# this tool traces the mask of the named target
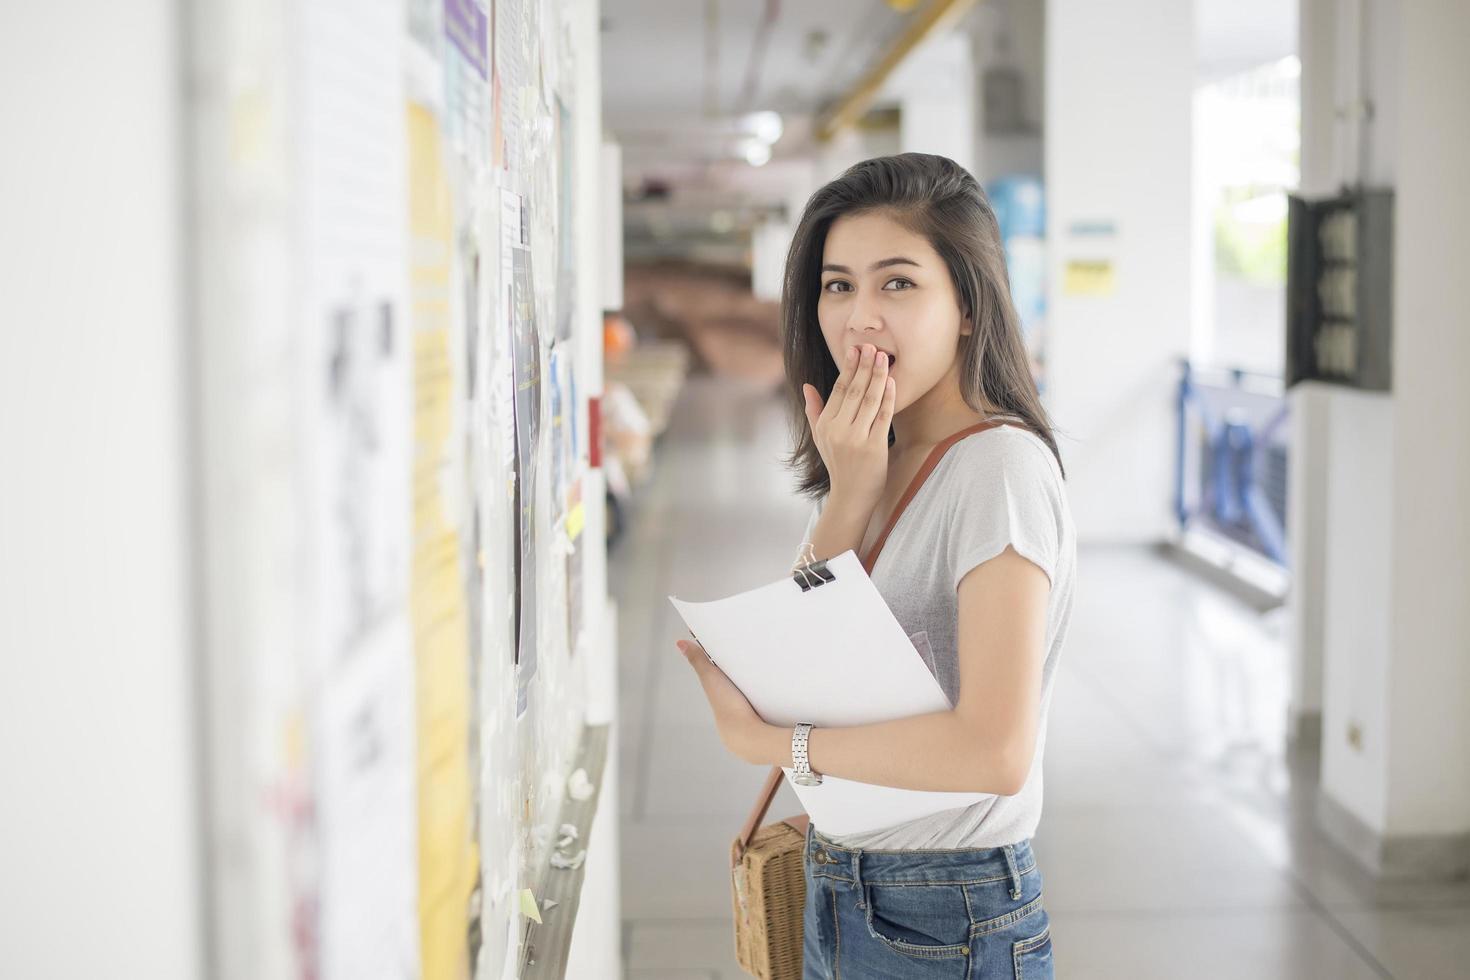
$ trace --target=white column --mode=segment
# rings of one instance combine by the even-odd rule
[[[975,167],[976,93],[970,37],[964,33],[957,32],[935,37],[910,55],[884,89],[897,94],[900,108],[900,152],[923,152],[945,156],[973,172]]]
[[[1470,31],[1470,10],[1456,0],[1329,2],[1321,20],[1308,20],[1304,3],[1303,29],[1345,12],[1365,25],[1361,37],[1335,29],[1336,57],[1351,60],[1374,104],[1374,115],[1361,134],[1337,134],[1338,172],[1395,187],[1393,393],[1388,397],[1334,392],[1328,404],[1325,558],[1323,764],[1319,817],[1327,833],[1384,877],[1450,877],[1470,870],[1470,650],[1470,514],[1463,505],[1470,493],[1470,391],[1463,383],[1463,365],[1470,363],[1470,332],[1459,283],[1470,256],[1470,202],[1462,193],[1462,176],[1470,166],[1470,139],[1456,95],[1470,89],[1470,67],[1459,53]],[[1337,97],[1351,101],[1356,91],[1338,86]]]
[[[623,249],[622,151],[620,145],[610,140],[605,140],[601,146],[600,191],[601,228],[600,233],[600,255],[601,309],[605,311],[621,310],[623,303],[623,280],[624,272]],[[597,391],[601,391],[601,379],[599,370]]]
[[[568,955],[568,976],[621,976],[619,942],[621,928],[617,732],[618,628],[607,593],[605,471],[588,468],[583,477],[582,497],[586,518],[577,546],[583,564],[582,613],[585,647],[577,653],[587,674],[586,723],[611,725],[612,737],[588,847],[587,872]],[[622,304],[621,170],[616,147],[603,144],[601,104],[600,23],[601,0],[574,0],[571,6],[576,94],[574,118],[576,155],[574,213],[577,276],[577,316],[578,422],[586,459],[589,433],[587,399],[603,395],[604,387],[602,312]]]
[[[1455,0],[1425,0],[1399,7],[1398,91],[1407,96],[1397,103],[1397,187],[1394,268],[1394,433],[1391,456],[1389,657],[1381,690],[1382,714],[1377,730],[1364,730],[1360,752],[1329,727],[1326,732],[1324,759],[1366,757],[1372,766],[1341,767],[1356,780],[1324,778],[1324,791],[1360,820],[1367,839],[1336,823],[1337,836],[1387,876],[1447,877],[1470,869],[1470,654],[1470,484],[1470,390],[1463,381],[1464,366],[1470,363],[1470,329],[1460,284],[1470,255],[1470,200],[1463,194],[1463,175],[1470,166],[1470,138],[1456,94],[1470,90],[1470,68],[1461,51],[1470,30],[1470,10]]]
[[[812,190],[835,178],[852,165],[871,158],[899,153],[902,149],[898,132],[892,129],[874,130],[862,130],[850,126],[837,133],[829,141],[819,144],[814,167],[815,177]],[[799,219],[799,209],[796,213]]]
[[[1389,700],[1387,828],[1390,837],[1449,836],[1458,840],[1459,869],[1470,865],[1470,387],[1464,380],[1470,361],[1470,318],[1464,300],[1463,277],[1470,260],[1470,198],[1464,191],[1464,175],[1470,172],[1470,127],[1465,124],[1463,94],[1470,91],[1470,63],[1463,50],[1470,33],[1470,11],[1461,0],[1421,0],[1403,5],[1400,90],[1406,97],[1398,102],[1399,193],[1396,214],[1394,379],[1397,429],[1394,445],[1393,634],[1394,662]]]
[[[1288,390],[1291,433],[1288,485],[1287,533],[1292,581],[1288,602],[1291,667],[1288,732],[1308,747],[1321,744],[1328,552],[1331,544],[1328,534],[1328,506],[1331,488],[1327,449],[1332,408],[1341,392],[1329,385],[1305,381]],[[1340,184],[1335,119],[1338,49],[1335,24],[1337,0],[1299,0],[1300,116],[1300,194],[1318,198],[1336,193]]]
[[[760,221],[752,230],[751,257],[752,291],[756,298],[771,301],[780,301],[782,292],[785,259],[794,231],[794,223],[772,217]]]

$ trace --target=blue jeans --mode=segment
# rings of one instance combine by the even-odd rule
[[[1051,980],[1053,973],[1049,920],[1041,899],[1042,879],[1028,841],[992,848],[886,850],[865,851],[837,846],[809,825],[805,847],[804,980],[876,980],[882,978],[935,978],[939,980]]]

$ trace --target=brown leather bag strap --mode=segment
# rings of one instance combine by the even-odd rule
[[[986,420],[963,429],[949,436],[934,446],[922,465],[911,481],[866,558],[862,562],[865,571],[871,576],[878,557],[890,534],[913,498],[947,451],[957,442],[969,435],[1002,425],[1014,424],[1003,420]]]
[[[974,424],[947,437],[933,448],[920,469],[911,482],[863,564],[866,572],[871,575],[878,556],[899,518],[924,482],[950,447],[966,436],[1002,425],[1016,424],[1008,421],[993,419]],[[740,854],[749,844],[765,817],[785,776],[781,766],[773,766],[732,848],[732,864],[739,862]]]
[[[773,766],[737,839],[736,847],[732,849],[732,864],[738,862],[740,854],[747,848],[766,815],[785,777],[781,766]]]

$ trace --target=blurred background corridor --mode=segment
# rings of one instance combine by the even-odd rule
[[[978,178],[996,214],[1033,380],[1056,430],[1078,542],[1077,595],[1051,707],[1038,854],[1058,978],[1454,978],[1470,969],[1470,310],[1458,289],[1470,257],[1470,4],[1459,0],[470,0],[83,0],[0,12],[0,344],[0,869],[0,977],[176,980],[491,980],[539,977],[736,980],[729,850],[767,774],[725,751],[699,684],[674,645],[689,634],[670,599],[713,600],[783,580],[797,557],[810,509],[783,460],[795,444],[781,314],[786,254],[809,196],[858,161],[911,151],[948,156]],[[767,820],[802,809],[784,785]]]

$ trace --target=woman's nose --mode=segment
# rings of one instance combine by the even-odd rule
[[[849,327],[860,332],[871,332],[882,328],[883,322],[875,306],[871,303],[862,299],[856,299],[853,304],[849,318]]]

